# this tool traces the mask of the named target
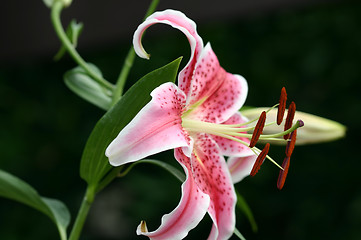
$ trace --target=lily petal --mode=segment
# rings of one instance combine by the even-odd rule
[[[232,178],[232,180],[234,184],[239,182],[249,175],[250,175],[251,172],[254,164],[257,158],[257,155],[252,152],[252,154],[248,156],[240,157],[230,157],[227,162]]]
[[[217,59],[209,43],[207,44],[202,53],[200,60],[197,64],[193,81],[192,96],[187,95],[188,98],[192,97],[198,101],[204,101],[201,105],[196,107],[196,109],[192,112],[192,116],[196,119],[208,122],[221,123],[227,120],[242,107],[246,99],[248,92],[248,86],[246,81],[242,76],[234,74],[227,73],[224,69],[220,67]]]
[[[208,212],[213,221],[213,228],[211,236],[209,239],[228,239],[233,233],[235,226],[235,209],[236,197],[228,168],[222,155],[220,155],[220,151],[215,141],[208,134],[198,134],[197,138],[195,138],[195,143],[191,159],[191,163],[194,177],[199,188],[205,193],[209,195],[211,200]]]
[[[199,59],[196,64],[192,79],[191,86],[191,90],[187,96],[187,105],[191,105],[208,97],[217,90],[222,83],[224,79],[225,71],[221,68],[217,57],[211,48],[209,42],[202,51],[200,55]]]
[[[108,147],[106,150],[106,155],[109,159],[110,163],[115,166],[121,165],[129,162],[133,162],[153,154],[178,147],[188,146],[190,140],[188,136],[183,130],[180,117],[182,109],[185,103],[185,95],[174,83],[164,83],[151,92],[152,99],[133,119],[119,134]]]
[[[220,148],[222,155],[229,156],[233,156],[242,157],[249,156],[254,154],[252,150],[248,147],[241,143],[232,140],[217,136],[212,136],[212,137],[217,143]],[[238,112],[235,113],[235,114],[222,124],[237,124],[244,123],[248,121],[248,119],[243,116]],[[250,139],[243,137],[236,137],[246,143],[250,143]]]
[[[198,224],[203,218],[207,211],[210,201],[209,196],[198,189],[198,187],[192,175],[191,170],[181,163],[182,166],[186,174],[186,181],[182,185],[182,196],[179,204],[171,213],[167,214],[162,217],[161,226],[156,230],[152,232],[147,232],[146,228],[141,223],[138,227],[137,232],[138,235],[144,235],[153,240],[167,240],[171,239],[178,240],[185,238],[189,231],[198,225]],[[175,154],[177,159],[180,159],[180,162],[187,162],[186,160],[182,160],[183,158],[188,159],[182,152],[180,149],[176,149]]]
[[[173,10],[166,10],[161,12],[157,12],[151,15],[140,25],[138,27],[134,34],[133,39],[133,43],[135,51],[140,57],[148,59],[150,55],[145,51],[141,43],[141,38],[145,30],[152,25],[158,23],[168,24],[174,28],[178,29],[184,33],[188,39],[191,47],[191,56],[189,61],[183,70],[179,73],[178,84],[180,89],[184,91],[187,96],[189,91],[194,67],[199,55],[203,48],[203,40],[198,34],[196,30],[196,25],[194,22],[181,12]]]

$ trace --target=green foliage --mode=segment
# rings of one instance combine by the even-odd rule
[[[166,82],[175,82],[176,77],[181,58],[178,59],[165,66],[158,69],[146,75],[130,88],[125,94],[98,122],[92,132],[86,144],[81,161],[80,172],[81,177],[90,185],[96,186],[104,176],[111,168],[105,155],[105,150],[109,144],[128,123],[130,122],[143,106],[151,100],[150,94],[153,89]]]
[[[58,200],[42,197],[37,193],[37,191],[25,182],[18,178],[4,171],[0,170],[0,196],[17,201],[24,204],[29,206],[42,212],[50,218],[56,225],[58,229],[60,236],[62,240],[67,240],[66,229],[70,221],[70,216],[69,212],[64,204]]]
[[[108,110],[111,105],[111,92],[103,87],[97,82],[87,74],[87,72],[81,67],[79,66],[75,68],[66,72],[64,76],[64,80],[66,85],[75,93],[84,99],[93,104],[104,110]],[[88,62],[88,66],[95,72],[102,77],[101,71],[94,65]]]
[[[247,240],[245,238],[237,228],[235,228],[234,233],[240,240]]]
[[[252,228],[253,233],[258,231],[258,227],[253,215],[253,214],[249,206],[245,200],[242,195],[241,196],[237,190],[236,192],[237,198],[237,202],[236,204],[237,208],[243,212],[243,213],[247,218]]]

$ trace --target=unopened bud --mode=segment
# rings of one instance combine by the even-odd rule
[[[324,118],[314,115],[298,111],[296,110],[293,123],[294,125],[298,119],[301,119],[305,125],[297,130],[297,138],[296,145],[311,144],[319,143],[336,140],[345,136],[346,130],[345,126],[337,122]],[[253,119],[258,117],[262,111],[267,111],[268,108],[253,108],[240,111],[243,115],[249,119]],[[283,127],[276,124],[273,124],[268,126],[263,129],[263,134],[271,134],[278,133],[283,131]],[[267,112],[267,117],[266,124],[275,121],[277,118],[277,109],[273,109]],[[273,144],[285,144],[288,142],[282,141],[278,141],[266,140]],[[262,138],[258,141],[262,143]]]

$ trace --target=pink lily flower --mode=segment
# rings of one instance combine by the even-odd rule
[[[149,58],[141,43],[142,34],[150,26],[157,23],[168,24],[184,33],[189,41],[191,49],[191,57],[184,69],[180,71],[178,79],[178,86],[172,83],[165,83],[153,90],[151,94],[152,99],[119,134],[107,148],[106,155],[112,165],[117,166],[136,161],[156,153],[175,148],[174,156],[186,172],[186,179],[182,186],[182,195],[179,205],[170,213],[163,216],[161,225],[157,230],[149,232],[144,221],[138,226],[137,233],[147,236],[151,239],[183,239],[201,220],[207,212],[213,221],[213,226],[208,239],[229,239],[235,230],[235,211],[236,197],[233,184],[241,180],[250,173],[260,151],[254,147],[249,147],[251,135],[246,133],[248,120],[242,116],[238,111],[244,103],[248,92],[247,82],[242,76],[226,72],[220,65],[216,56],[209,43],[205,46],[196,31],[196,24],[182,13],[174,10],[168,10],[152,14],[139,26],[134,35],[133,42],[136,53],[143,58]],[[230,156],[226,163],[224,156]]]

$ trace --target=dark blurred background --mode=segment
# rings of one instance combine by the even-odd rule
[[[286,185],[281,192],[276,187],[278,168],[267,162],[255,178],[247,178],[235,186],[248,202],[255,216],[259,229],[255,234],[243,214],[237,211],[237,227],[247,239],[342,239],[361,240],[361,161],[358,150],[361,97],[361,3],[357,1],[289,1],[284,0],[264,1],[163,1],[157,9],[171,8],[180,10],[197,22],[199,33],[205,42],[210,42],[222,65],[228,72],[242,74],[248,80],[249,92],[246,104],[252,106],[271,106],[277,102],[280,90],[285,85],[290,99],[295,101],[298,109],[341,122],[348,127],[347,137],[334,142],[296,147]],[[51,26],[48,9],[39,1],[7,1],[2,3],[0,14],[1,40],[0,49],[0,168],[17,176],[31,184],[41,195],[59,199],[67,205],[74,220],[86,186],[79,176],[79,162],[85,142],[95,124],[104,112],[77,97],[64,85],[62,77],[65,71],[75,67],[75,63],[67,56],[57,63],[52,60],[60,44]],[[180,183],[166,172],[153,166],[139,165],[128,176],[116,181],[98,195],[86,223],[81,239],[146,239],[135,235],[135,228],[142,219],[147,220],[150,231],[158,226],[162,215],[171,211],[178,203],[180,196]],[[149,1],[113,1],[76,0],[63,14],[64,26],[73,18],[86,24],[79,41],[79,51],[86,60],[97,65],[108,80],[115,80],[131,43],[132,34],[146,11]],[[0,239],[58,239],[57,230],[47,217],[28,207],[5,199],[0,199]],[[169,27],[157,25],[151,28],[144,40],[145,48],[153,55],[150,61],[136,59],[127,87],[145,74],[183,55],[183,67],[189,56],[189,47],[185,37]],[[207,215],[199,226],[190,233],[188,239],[204,239],[208,234],[212,223]],[[285,149],[272,146],[270,155],[281,163]],[[176,165],[171,151],[156,156]]]

